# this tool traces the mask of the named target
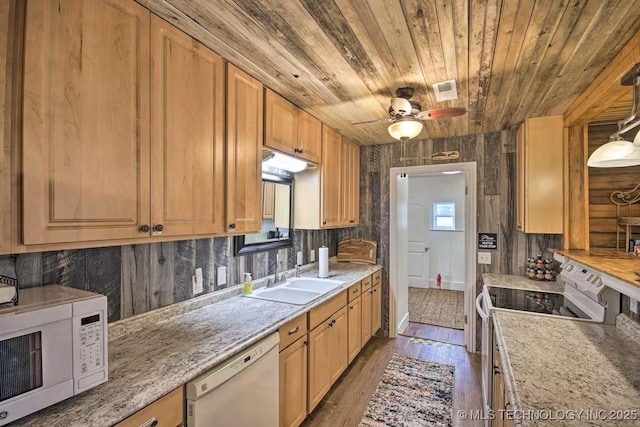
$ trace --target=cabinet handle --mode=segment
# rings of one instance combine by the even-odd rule
[[[148,233],[150,230],[150,226],[146,224],[139,226],[139,231],[143,233]]]
[[[229,229],[235,229],[236,227],[235,223],[231,223],[230,225],[229,223]]]
[[[304,152],[303,149],[299,149],[299,153],[302,154]]]
[[[371,290],[369,292],[370,294],[374,294],[372,293],[375,291]]]
[[[357,294],[359,290],[357,288],[352,291],[353,294]]]
[[[353,310],[354,306],[350,306],[349,309],[352,310]]]
[[[158,420],[155,418],[157,417],[153,417],[139,425],[139,427],[156,427],[158,424]]]
[[[156,232],[161,232],[165,229],[164,228],[162,224],[158,224],[154,226],[153,229]]]
[[[355,223],[355,220],[351,220],[348,222],[352,223]]]
[[[327,221],[325,220],[323,220],[322,224],[325,225],[326,225]]]
[[[308,342],[307,341],[303,341],[303,343],[306,347],[308,344]]]
[[[299,326],[296,326],[296,327],[290,330],[289,329],[288,335],[292,335],[298,332],[299,328]]]

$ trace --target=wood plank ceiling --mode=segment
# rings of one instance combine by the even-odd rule
[[[562,113],[640,28],[640,0],[242,0],[135,0],[191,35],[283,96],[361,145],[391,142],[386,124],[351,125],[352,122],[386,118],[390,98],[398,87],[413,86],[416,90],[414,98],[425,109],[453,106],[464,106],[469,114],[448,120],[426,122],[420,138],[468,135],[516,127],[524,118]],[[436,103],[431,84],[456,78],[459,100]],[[613,120],[626,116],[630,110],[630,103],[606,116]]]

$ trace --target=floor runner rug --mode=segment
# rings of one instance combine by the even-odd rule
[[[456,329],[464,329],[464,292],[450,290],[427,288],[428,289],[421,288],[409,287],[409,321],[413,322],[433,325]]]
[[[398,354],[394,354],[383,374],[382,378],[370,400],[359,426],[417,427],[422,426],[452,426],[454,371],[454,366],[421,360]]]

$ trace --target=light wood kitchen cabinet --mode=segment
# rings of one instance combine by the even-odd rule
[[[342,226],[354,226],[359,224],[359,146],[353,143],[344,137],[342,137],[341,158],[342,164],[340,168],[342,182],[340,207],[341,213],[340,222]]]
[[[320,222],[322,227],[336,227],[341,225],[341,215],[342,188],[341,169],[342,163],[341,159],[342,155],[342,136],[327,126],[323,125],[321,172],[320,171],[321,204],[320,208],[321,214]]]
[[[242,234],[257,233],[261,230],[262,216],[262,187],[261,172],[263,128],[263,84],[231,64],[227,64],[227,116],[226,187],[227,191],[226,204],[226,212],[227,232],[231,234]]]
[[[263,182],[263,194],[262,217],[263,219],[267,219],[274,220],[275,202],[275,194],[276,184],[272,182]]]
[[[381,285],[377,285],[372,287],[371,291],[372,295],[371,304],[372,304],[371,315],[371,334],[374,335],[381,327]]]
[[[358,294],[356,298],[350,301],[347,306],[348,310],[348,362],[351,363],[359,353],[362,347],[362,311],[361,296]]]
[[[151,227],[154,232],[162,231],[162,235],[180,235],[219,234],[225,232],[224,211],[224,109],[225,95],[224,62],[221,57],[191,37],[156,16],[151,17],[151,106]]]
[[[507,413],[506,411],[511,409],[511,405],[506,401],[503,372],[503,368],[497,344],[494,344],[493,353],[493,392],[492,406],[495,416],[493,423],[493,427],[511,427],[513,424],[512,420],[507,418]],[[496,342],[495,333],[493,342]]]
[[[139,228],[150,223],[150,195],[149,78],[150,12],[138,4],[127,0],[61,1],[34,0],[27,3],[25,36],[24,73],[22,187],[23,207],[23,238],[25,244],[39,244],[96,240],[137,238],[150,233]]]
[[[316,407],[335,381],[348,366],[348,350],[347,346],[348,332],[346,303],[347,299],[346,292],[343,292],[309,312],[309,326],[311,330],[308,336],[309,349],[308,366],[308,405],[307,409],[309,413]],[[319,318],[325,318],[319,322]],[[330,316],[326,317],[329,312]]]
[[[12,231],[15,214],[12,210],[12,204],[17,197],[12,181],[13,176],[12,169],[12,157],[14,153],[12,149],[12,119],[13,109],[12,96],[14,88],[13,73],[15,69],[13,57],[10,53],[15,50],[15,9],[17,4],[15,0],[0,2],[0,58],[8,60],[0,66],[0,201],[0,254],[12,253]]]
[[[518,230],[528,233],[563,234],[563,115],[529,118],[522,124],[518,132],[517,141],[517,226]]]
[[[363,348],[372,336],[372,297],[373,293],[370,287],[366,291],[363,286],[363,292],[361,296],[362,312],[361,337],[361,347]]]
[[[176,427],[183,426],[184,414],[184,396],[183,387],[181,386],[168,394],[115,425],[114,427],[132,427],[149,426]]]
[[[275,150],[316,163],[320,162],[321,132],[321,122],[271,90],[266,88],[265,93],[265,136],[264,145]]]
[[[308,371],[307,352],[308,346],[306,333],[279,353],[279,389],[280,421],[279,425],[282,427],[296,427],[300,425],[307,415],[307,377]]]

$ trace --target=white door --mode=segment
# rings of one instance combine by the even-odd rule
[[[409,203],[408,209],[408,285],[412,287],[427,288],[429,287],[428,275],[429,271],[429,255],[428,257],[429,246],[427,242],[427,209],[423,204],[415,203]]]

